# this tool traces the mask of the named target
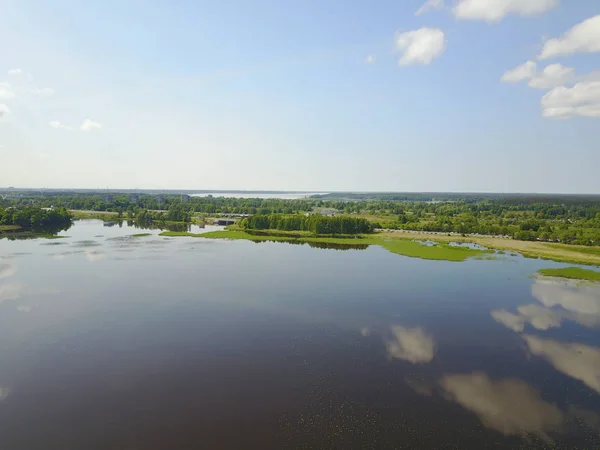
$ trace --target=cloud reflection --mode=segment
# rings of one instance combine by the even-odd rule
[[[533,304],[519,306],[516,314],[503,309],[491,311],[491,316],[499,323],[516,332],[522,332],[528,323],[538,330],[547,330],[554,327],[560,327],[563,320],[570,320],[587,327],[597,327],[600,323],[600,287],[593,285],[582,285],[570,280],[560,280],[548,278],[539,278],[532,287],[532,295],[544,306]]]
[[[408,328],[398,325],[393,325],[390,327],[391,337],[385,340],[387,353],[390,358],[405,360],[415,364],[422,363],[428,363],[433,359],[435,352],[435,343],[432,337],[424,332],[422,328]]]
[[[484,426],[491,428],[506,435],[521,435],[534,434],[540,437],[548,439],[547,433],[554,431],[560,431],[564,425],[564,415],[556,406],[541,399],[539,392],[523,381],[516,379],[492,380],[483,372],[474,372],[469,374],[456,374],[444,376],[440,381],[440,385],[450,399],[476,414]]]
[[[10,262],[0,262],[0,279],[7,278],[13,276],[17,271],[17,269],[15,265]]]
[[[581,381],[596,392],[600,393],[600,348],[590,346],[578,343],[563,343],[549,339],[544,339],[531,335],[524,335],[523,337],[529,349],[534,355],[541,356],[554,366],[554,368],[568,376]]]
[[[564,311],[564,317],[577,322],[588,327],[594,327],[600,325],[600,288],[596,285],[589,285],[583,284],[570,280],[559,280],[547,278],[538,278],[532,288],[532,295],[541,303],[548,308],[559,307]]]
[[[105,258],[105,254],[100,252],[92,251],[85,251],[84,254],[85,254],[85,258],[90,262],[94,262],[102,260]]]
[[[0,286],[0,303],[7,301],[16,300],[20,298],[22,293],[23,287],[17,284],[5,284]]]
[[[6,396],[7,398],[10,392],[10,389],[8,388],[0,388],[0,402],[1,402],[6,399]]]

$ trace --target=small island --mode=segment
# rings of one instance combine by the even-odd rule
[[[589,281],[596,281],[600,282],[600,272],[598,271],[584,269],[576,267],[569,267],[565,268],[556,268],[540,269],[537,273],[542,276],[562,278],[578,280]]]

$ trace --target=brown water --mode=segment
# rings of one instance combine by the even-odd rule
[[[0,241],[0,449],[263,449],[600,448],[600,290],[594,286],[530,278],[539,267],[554,267],[560,264],[502,256],[498,260],[455,263],[404,258],[377,247],[340,251],[285,244],[158,237],[130,237],[141,230],[127,227],[103,227],[99,221],[82,221],[64,233],[69,239]]]

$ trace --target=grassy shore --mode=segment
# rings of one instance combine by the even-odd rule
[[[224,230],[198,234],[179,232],[163,232],[160,236],[183,236],[214,239],[250,240],[256,242],[272,241],[277,242],[289,242],[327,244],[338,246],[377,245],[382,247],[393,253],[411,257],[433,260],[442,260],[459,262],[471,257],[479,256],[492,252],[487,250],[479,250],[462,247],[452,246],[447,243],[438,243],[434,245],[427,245],[407,239],[395,239],[374,235],[364,235],[352,237],[317,236],[299,232],[281,232],[270,234],[252,234],[245,231]]]
[[[577,280],[594,281],[600,281],[600,272],[591,270],[588,270],[576,267],[569,267],[567,268],[560,268],[542,269],[538,271],[538,274],[545,276],[552,277],[557,277]]]
[[[375,233],[371,235],[364,235],[354,239],[349,238],[314,236],[306,232],[284,232],[273,230],[259,234],[246,232],[236,227],[232,229],[198,234],[182,232],[163,232],[162,236],[187,236],[217,239],[241,239],[255,241],[284,241],[327,243],[339,245],[379,245],[394,253],[417,258],[456,261],[462,261],[471,257],[486,259],[490,251],[472,249],[461,247],[450,246],[449,243],[473,243],[489,249],[498,250],[500,254],[507,251],[518,253],[530,258],[539,258],[568,263],[600,266],[600,248],[552,243],[524,241],[503,238],[470,236],[465,237],[438,233],[419,233],[398,231]],[[433,241],[439,244],[433,246],[427,246],[423,245],[415,240]]]
[[[153,235],[150,233],[138,233],[136,234],[132,234],[131,237],[145,237]]]
[[[13,232],[21,230],[21,227],[17,225],[0,225],[0,233],[5,232]]]
[[[487,248],[518,253],[529,258],[540,258],[560,262],[579,264],[600,266],[600,247],[592,247],[532,241],[523,241],[506,238],[483,236],[464,236],[449,235],[441,233],[415,233],[402,231],[376,233],[379,236],[387,236],[397,239],[409,239],[430,240],[442,242],[451,242],[474,243]]]

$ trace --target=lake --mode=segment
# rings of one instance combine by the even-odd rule
[[[600,448],[600,290],[594,285],[530,277],[540,268],[563,266],[552,262],[501,255],[495,260],[469,260],[460,263],[411,259],[374,246],[364,250],[336,250],[289,244],[160,237],[155,229],[149,237],[131,237],[140,230],[126,225],[107,227],[100,221],[80,221],[64,233],[65,239],[0,240],[0,448],[9,450],[92,449],[427,449]]]

